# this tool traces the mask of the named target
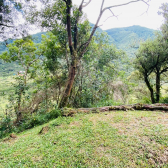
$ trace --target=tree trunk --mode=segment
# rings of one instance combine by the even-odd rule
[[[18,97],[18,104],[16,110],[15,108],[16,116],[17,116],[16,123],[19,124],[19,123],[22,119],[21,105],[21,104],[22,90],[20,90]]]
[[[69,73],[68,80],[65,91],[60,102],[59,107],[60,108],[61,108],[67,105],[68,99],[70,95],[72,88],[75,78],[76,66],[76,60],[71,67]]]
[[[156,103],[159,103],[160,99],[160,75],[159,71],[157,71],[156,76]]]
[[[155,102],[154,92],[152,86],[151,86],[149,81],[147,75],[145,75],[144,78],[146,84],[150,92],[150,95],[152,103],[154,104]]]

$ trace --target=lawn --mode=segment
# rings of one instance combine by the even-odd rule
[[[103,167],[101,168],[110,167],[168,167],[168,113],[143,111],[131,111],[123,112],[119,111],[117,112],[112,112],[83,114],[81,113],[77,114],[73,117],[60,117],[44,125],[33,128],[22,133],[18,134],[16,138],[7,138],[0,140],[0,167],[8,168],[13,167],[17,168],[24,167],[50,168],[57,167]],[[45,132],[39,133],[42,128],[47,128]]]

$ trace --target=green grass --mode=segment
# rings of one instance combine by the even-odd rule
[[[17,168],[24,167],[42,167],[46,168],[55,167],[119,167],[168,167],[168,113],[152,112],[130,111],[128,112],[110,112],[95,114],[78,114],[73,117],[60,117],[46,124],[18,134],[16,139],[6,138],[0,141],[0,167],[8,168],[13,167]],[[40,130],[45,126],[49,126],[49,131],[43,134],[39,134]]]

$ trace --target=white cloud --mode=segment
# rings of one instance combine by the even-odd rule
[[[106,11],[103,16],[100,23],[102,29],[108,29],[118,27],[125,27],[134,25],[138,25],[146,27],[153,29],[159,29],[162,23],[163,19],[163,17],[158,15],[158,11],[161,4],[167,2],[167,0],[151,0],[149,3],[149,10],[147,5],[142,2],[138,2],[130,4],[125,6],[114,8],[111,10],[115,13],[114,14],[118,16],[118,20],[116,17],[111,17],[105,22],[104,22],[108,17],[112,15],[110,11]],[[84,12],[86,13],[88,18],[90,22],[95,23],[100,10],[101,0],[92,0],[90,4],[85,8],[84,7]],[[117,0],[113,1],[109,0],[105,0],[105,2],[104,7],[108,6],[125,3],[129,1],[130,0]],[[81,0],[73,0],[73,3],[79,5],[81,2]]]

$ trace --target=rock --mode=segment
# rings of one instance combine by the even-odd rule
[[[76,111],[71,111],[66,115],[72,117],[76,114]]]
[[[46,134],[49,130],[50,129],[49,126],[47,126],[43,127],[40,131],[39,134]]]
[[[10,137],[13,138],[17,138],[17,136],[16,135],[12,133],[11,135],[10,133]]]

